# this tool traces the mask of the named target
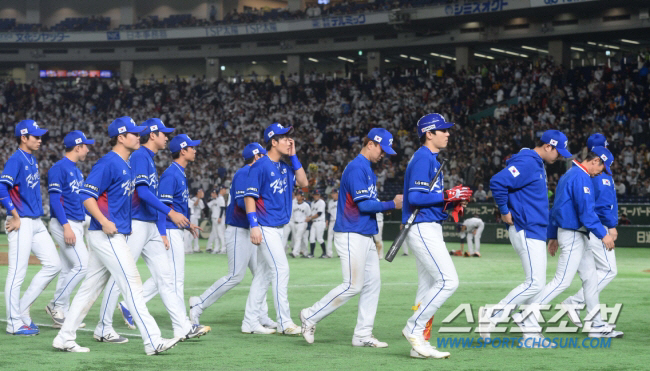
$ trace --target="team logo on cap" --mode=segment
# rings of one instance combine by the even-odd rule
[[[187,142],[183,141],[185,142],[180,143],[180,145],[181,149],[185,148],[187,146]]]
[[[270,131],[268,134],[269,139],[270,138],[274,135],[274,131]]]
[[[282,129],[284,128],[283,125],[282,125],[278,123],[277,126]]]
[[[130,120],[131,124],[136,125],[135,121],[131,118]]]
[[[75,144],[79,144],[82,143],[82,139],[81,138],[77,138],[76,140],[75,138]]]
[[[252,153],[255,154],[253,155],[259,154],[259,150],[257,149],[253,149]]]
[[[380,136],[376,135],[375,134],[374,141],[375,141],[379,143],[381,143],[382,139]]]
[[[391,139],[393,138],[389,139],[389,146],[392,146],[393,142],[393,139]]]
[[[549,142],[549,144],[553,146],[557,146],[558,142],[557,140],[553,139],[552,138]]]
[[[567,139],[564,143],[564,147],[567,148],[568,146],[568,141]]]
[[[515,178],[521,174],[515,166],[512,166],[508,168],[508,169],[513,176]]]
[[[38,124],[35,122],[33,122],[33,127],[37,129],[39,128]]]
[[[123,126],[119,128],[118,129],[118,133],[122,134],[122,133],[126,132],[126,128],[127,127]]]
[[[158,130],[158,126],[156,125],[152,125],[150,128],[151,131],[155,131]]]
[[[604,162],[605,162],[609,159],[608,158],[605,154],[603,154],[600,156],[603,161]]]
[[[607,140],[605,140],[604,145],[604,147],[607,147],[609,145]]]
[[[28,134],[28,129],[21,129],[20,133],[23,135]]]

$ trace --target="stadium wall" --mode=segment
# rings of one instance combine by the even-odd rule
[[[111,26],[116,28],[120,23],[120,5],[125,5],[129,2],[125,0],[105,2],[99,1],[65,0],[60,0],[56,1],[40,1],[40,10],[41,24],[48,27],[53,26],[68,18],[75,18],[95,16],[111,17]]]

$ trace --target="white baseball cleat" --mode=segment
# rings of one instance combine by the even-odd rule
[[[45,309],[46,313],[50,316],[54,323],[52,327],[53,328],[60,329],[64,323],[65,319],[63,312],[59,311],[58,311],[53,307],[52,307],[48,304]]]
[[[489,319],[488,318],[487,322],[488,323],[484,322],[479,323],[479,329],[478,327],[479,333],[481,338],[485,339],[489,339],[491,335],[491,332],[495,331],[496,325]],[[483,308],[481,309],[482,313],[482,317],[485,317],[485,313],[487,312],[487,308]]]
[[[430,350],[426,343],[422,334],[411,334],[408,326],[403,329],[402,334],[411,345],[413,349],[411,349],[423,357],[427,358],[431,356]]]
[[[59,336],[56,336],[53,342],[52,346],[56,349],[66,352],[77,352],[84,353],[91,352],[89,348],[79,346],[76,342],[70,341],[65,343]]]
[[[181,337],[176,337],[178,338],[166,339],[161,339],[161,343],[155,348],[150,347],[152,346],[147,346],[146,353],[148,355],[156,355],[168,350],[174,347],[177,343],[181,341]]]
[[[189,305],[190,309],[189,314],[190,319],[193,325],[199,325],[200,323],[200,317],[202,313],[202,310],[200,306],[201,302],[201,301],[200,297],[190,297],[189,300]]]
[[[581,310],[577,309],[573,309],[572,306],[567,303],[563,302],[561,304],[562,307],[567,313],[571,322],[577,327],[582,327],[583,325],[580,319]]]
[[[362,339],[354,337],[353,336],[352,342],[352,346],[361,347],[365,347],[384,348],[388,347],[388,343],[380,341],[377,339],[372,335],[368,338],[364,338]]]
[[[259,324],[253,329],[247,329],[242,327],[242,333],[251,334],[261,334],[265,335],[272,334],[276,333],[276,330],[262,326],[263,325]]]
[[[429,342],[425,341],[426,345],[430,348],[429,349],[431,355],[428,357],[423,356],[417,352],[413,349],[412,348],[409,355],[413,358],[426,358],[443,359],[450,358],[450,353],[448,352],[444,352],[438,351],[435,347],[431,346]]]
[[[624,334],[622,331],[616,331],[612,326],[607,325],[596,328],[592,328],[587,337],[594,338],[623,338]]]
[[[300,335],[301,333],[301,327],[293,323],[288,326],[284,327],[284,331],[281,332],[281,334],[286,335]]]
[[[198,325],[193,325],[192,328],[185,336],[182,340],[195,338],[199,338],[199,337],[204,335],[211,331],[211,327],[210,326]]]
[[[302,326],[301,330],[302,334],[306,341],[310,344],[314,343],[314,337],[316,326],[316,324],[309,324],[307,319],[305,315],[304,314],[305,309],[304,309],[300,311],[301,326]]]
[[[261,325],[267,328],[272,329],[277,329],[278,325],[277,322],[276,322],[272,320],[268,317],[267,317],[260,320]]]
[[[115,332],[114,331],[108,333],[103,336],[102,336],[95,334],[93,336],[94,339],[99,342],[105,342],[109,343],[120,344],[127,343],[129,340],[126,338],[121,336]]]

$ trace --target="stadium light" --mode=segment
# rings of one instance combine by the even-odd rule
[[[437,57],[438,57],[451,60],[456,60],[456,58],[455,57],[451,57],[449,56],[436,53],[430,53],[430,55]]]
[[[287,64],[288,63],[287,60],[282,60],[282,63]]]
[[[226,67],[222,65],[221,68],[220,66],[221,71],[225,71]]]
[[[337,58],[344,61],[351,63],[354,63],[354,60],[350,59],[340,56],[337,57]]]
[[[308,60],[314,62],[314,63],[318,63],[319,61],[318,59],[312,58],[308,58]]]
[[[494,57],[478,53],[474,53],[475,56],[482,58],[493,60],[494,58]]]
[[[536,51],[542,53],[548,54],[548,50],[541,49],[528,46],[523,45],[521,48],[529,50]]]
[[[638,45],[641,44],[637,41],[626,39],[621,39],[621,42],[632,44]]]
[[[571,50],[582,52],[586,51],[583,48],[575,47],[571,47]]]
[[[258,63],[255,61],[250,62],[254,65]]]
[[[410,60],[421,61],[422,61],[422,59],[415,57],[412,56],[408,58],[412,59]]]
[[[528,58],[528,55],[514,52],[500,49],[494,48],[490,48],[490,50],[497,52],[515,56],[523,57],[524,58]]]
[[[400,57],[407,59],[408,59],[408,56],[404,54],[400,54]]]
[[[390,63],[390,60],[386,59],[385,58],[385,63]]]

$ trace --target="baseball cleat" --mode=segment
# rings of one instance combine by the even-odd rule
[[[210,326],[198,325],[193,325],[192,328],[185,337],[185,339],[199,338],[199,337],[204,335],[211,331],[211,327]]]
[[[278,325],[277,322],[274,321],[267,317],[264,319],[260,320],[261,325],[269,329],[277,329]]]
[[[594,328],[589,332],[588,337],[593,338],[623,338],[624,334],[622,331],[617,331],[611,326],[606,325],[600,327]]]
[[[323,254],[319,257],[322,259],[324,259],[331,258],[331,257],[325,254]]]
[[[206,249],[206,253],[211,253],[214,251],[211,249]]]
[[[276,333],[276,329],[267,328],[263,326],[258,324],[254,329],[246,329],[242,328],[242,333],[251,334],[260,334],[267,335]]]
[[[354,337],[353,336],[352,342],[352,346],[359,347],[364,347],[385,348],[389,346],[386,342],[382,342],[377,339],[373,336],[371,334],[371,337],[367,338],[361,339]]]
[[[486,322],[481,322],[480,321],[478,330],[479,330],[480,337],[484,339],[489,339],[491,336],[491,332],[494,332],[496,325],[489,319],[488,318]],[[488,309],[484,307],[480,309],[482,313],[482,317],[485,317],[485,313],[486,313]]]
[[[146,354],[149,355],[157,355],[170,349],[174,347],[181,339],[179,336],[178,338],[166,339],[161,339],[161,343],[154,349],[150,347],[146,350]]]
[[[471,255],[473,256],[471,257],[481,257],[480,253],[475,253]]]
[[[426,344],[424,340],[422,335],[416,334],[411,334],[408,326],[403,329],[402,334],[412,346],[413,350],[422,356],[427,358],[431,356],[430,350]]]
[[[40,328],[32,321],[29,326],[30,328],[30,329],[34,330],[39,331],[40,334]]]
[[[403,253],[402,256],[407,256],[410,254],[406,253]]]
[[[48,305],[47,305],[45,309],[46,313],[50,316],[54,323],[53,328],[61,328],[65,320],[64,316],[62,312],[56,310]]]
[[[429,341],[425,341],[425,345],[429,348],[430,355],[429,358],[439,359],[443,359],[451,357],[449,352],[438,351],[435,347],[431,345]]]
[[[281,333],[281,334],[286,335],[300,335],[301,333],[301,327],[293,323],[288,326],[284,327],[284,329]]]
[[[79,328],[85,328],[86,326],[86,324],[82,322],[79,326]]]
[[[305,309],[304,309],[300,311],[301,327],[301,331],[303,336],[307,342],[307,343],[312,344],[314,341],[314,337],[316,326],[315,324],[309,325],[306,317],[304,313]]]
[[[91,352],[89,348],[79,346],[76,342],[72,341],[65,343],[57,336],[54,340],[52,344],[53,348],[66,352],[77,352],[84,353]]]
[[[567,303],[563,302],[561,304],[562,307],[567,313],[571,322],[577,327],[582,327],[583,325],[580,319],[580,310],[578,309],[573,309],[572,306]]]
[[[37,330],[33,329],[26,325],[22,325],[17,331],[12,333],[8,331],[7,330],[7,334],[11,335],[20,336],[32,336],[39,335],[39,330]]]
[[[129,340],[126,338],[121,336],[115,332],[110,332],[102,336],[95,334],[94,333],[93,338],[98,342],[102,342],[118,344],[123,344],[128,342]]]
[[[469,252],[466,252],[462,255],[465,257],[470,257],[470,256]]]
[[[132,316],[130,312],[125,305],[121,302],[119,303],[118,304],[118,308],[121,313],[127,327],[132,330],[136,329],[136,325],[135,324]]]
[[[200,317],[202,313],[202,310],[200,306],[201,302],[201,301],[200,297],[190,297],[189,300],[190,314],[189,316],[191,321],[193,325],[199,325],[200,323]]]

